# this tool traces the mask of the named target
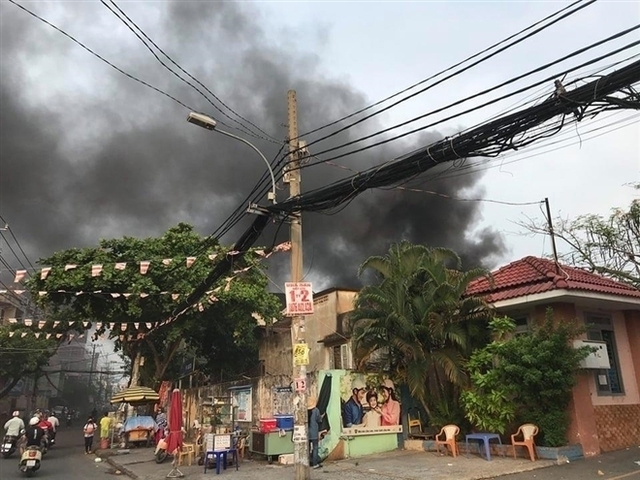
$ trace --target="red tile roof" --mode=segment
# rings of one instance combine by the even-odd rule
[[[486,278],[477,279],[468,286],[467,294],[486,296],[487,300],[492,303],[499,301],[521,297],[529,295],[557,290],[569,290],[628,297],[640,298],[640,290],[629,285],[600,276],[582,269],[561,265],[558,273],[555,263],[550,260],[529,256],[511,263],[493,272],[492,277],[493,282]]]

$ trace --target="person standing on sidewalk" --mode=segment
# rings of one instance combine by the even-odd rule
[[[309,397],[307,402],[308,414],[308,436],[310,444],[310,466],[314,469],[322,468],[321,460],[318,452],[319,447],[320,431],[319,431],[322,421],[322,417],[318,408],[317,407],[317,401],[314,397]]]
[[[97,428],[97,426],[92,417],[89,417],[86,423],[83,428],[85,450],[85,454],[89,454],[92,453],[92,448],[94,435]]]

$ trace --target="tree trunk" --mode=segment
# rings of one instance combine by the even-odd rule
[[[166,346],[164,350],[164,355],[161,355],[150,340],[146,341],[151,350],[154,358],[154,363],[155,367],[154,378],[155,383],[161,382],[168,367],[178,350],[183,340],[182,338],[178,338]]]
[[[11,390],[15,387],[20,380],[20,378],[17,378],[12,380],[1,390],[0,391],[0,399],[1,399],[8,395]]]

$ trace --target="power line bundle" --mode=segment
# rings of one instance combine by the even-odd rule
[[[567,116],[574,116],[570,121],[579,121],[586,117],[592,117],[606,110],[619,109],[640,109],[640,96],[631,86],[640,80],[640,60],[609,74],[568,92],[558,81],[556,91],[550,98],[536,106],[493,120],[452,138],[446,138],[386,164],[366,170],[329,185],[292,198],[266,209],[274,213],[288,215],[296,211],[327,211],[349,201],[368,189],[392,186],[422,173],[442,163],[473,157],[495,157],[507,150],[516,150],[560,131],[567,122]],[[622,98],[611,95],[624,90],[625,94]],[[541,130],[527,137],[535,129]],[[560,119],[549,124],[555,117]]]

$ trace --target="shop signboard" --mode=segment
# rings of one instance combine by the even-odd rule
[[[312,283],[308,282],[285,282],[286,307],[285,314],[287,316],[299,316],[312,315],[314,312]]]

